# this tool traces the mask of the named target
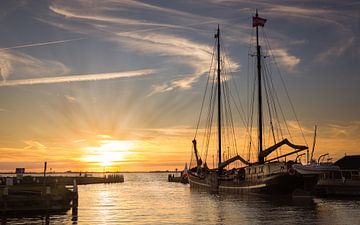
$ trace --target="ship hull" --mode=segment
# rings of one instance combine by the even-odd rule
[[[204,177],[199,177],[193,174],[189,174],[189,179],[190,187],[193,189],[215,193],[243,194],[253,193],[262,194],[290,194],[297,188],[301,187],[303,183],[301,176],[297,175],[291,175],[287,173],[281,173],[265,177],[261,177],[253,179],[244,180],[228,179],[223,179],[215,174]]]
[[[291,194],[295,189],[304,187],[304,178],[292,168],[293,162],[285,163],[287,162],[272,162],[264,164],[257,164],[240,168],[236,168],[229,170],[222,170],[220,175],[217,170],[196,169],[190,170],[188,175],[191,189],[197,189],[217,193],[225,193],[240,194],[244,193],[273,194]]]

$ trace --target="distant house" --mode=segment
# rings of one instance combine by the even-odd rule
[[[341,170],[360,170],[360,155],[352,155],[348,156],[345,156],[334,163],[335,165],[339,166]]]

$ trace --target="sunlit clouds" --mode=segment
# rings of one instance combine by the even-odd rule
[[[10,76],[14,76],[17,78],[31,77],[35,78],[41,76],[49,74],[53,74],[62,75],[69,72],[69,68],[62,63],[57,61],[44,59],[40,59],[24,53],[18,52],[11,50],[0,50],[0,58],[1,76],[5,82]]]
[[[48,84],[61,83],[72,82],[89,81],[104,80],[122,78],[126,78],[142,76],[147,75],[153,73],[153,71],[151,70],[140,70],[136,71],[116,72],[111,73],[89,74],[88,74],[61,76],[46,77],[29,79],[13,80],[4,80],[4,81],[0,83],[0,86],[12,86],[25,85],[44,84]]]
[[[263,70],[272,69],[272,75],[284,112],[295,111],[299,119],[286,118],[289,131],[296,133],[291,138],[303,144],[303,137],[295,132],[302,128],[308,146],[312,145],[314,125],[318,126],[315,156],[328,152],[335,160],[346,154],[358,154],[360,136],[359,73],[358,65],[360,52],[358,1],[324,1],[240,1],[217,0],[195,1],[81,0],[68,1],[64,0],[25,0],[0,3],[0,25],[2,29],[0,42],[0,171],[12,171],[16,167],[26,167],[28,171],[41,171],[45,160],[53,171],[139,171],[181,169],[190,159],[195,129],[209,72],[217,70],[212,63],[215,40],[214,34],[219,24],[221,32],[222,71],[228,75],[223,81],[233,81],[239,92],[230,97],[240,98],[242,103],[249,103],[244,99],[252,95],[249,91],[256,80],[249,71],[256,71],[254,52],[254,31],[251,25],[251,19],[257,8],[260,16],[267,19],[265,26],[260,29],[261,38],[260,43],[264,59]],[[249,110],[245,108],[244,112],[236,112],[235,128],[238,141],[238,153],[245,157],[255,157],[247,149],[249,131],[239,119],[250,115],[241,115]],[[281,84],[276,81],[283,81],[286,85],[295,108],[285,105],[282,100],[287,98],[286,93],[280,93]],[[265,147],[273,144],[273,139],[266,133]],[[199,135],[203,134],[204,127],[199,126]],[[208,164],[212,164],[210,154]]]

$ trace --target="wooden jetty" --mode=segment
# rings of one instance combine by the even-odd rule
[[[73,204],[70,203],[77,201],[78,195],[77,188],[73,188],[73,191],[61,185],[53,186],[45,186],[42,184],[17,184],[12,186],[2,186],[0,189],[0,201],[1,211],[3,215],[16,214],[21,214],[43,212],[57,212],[66,211],[70,209]]]
[[[44,183],[44,179],[46,183],[46,184],[53,185],[53,184],[62,185],[72,185],[74,180],[76,180],[77,185],[95,184],[104,183],[120,183],[124,182],[124,176],[119,174],[109,174],[111,175],[97,176],[53,176],[55,175],[45,177],[39,176],[24,176],[21,181],[22,184],[27,184]],[[16,178],[12,178],[14,179],[14,183],[16,183],[18,179]]]
[[[176,176],[173,174],[169,174],[168,177],[168,182],[173,182],[187,184],[189,183],[188,178],[186,175],[182,174],[180,175],[182,176]]]
[[[78,200],[78,190],[77,185],[81,185],[105,183],[121,183],[125,181],[123,175],[117,174],[112,174],[101,177],[85,176],[38,176],[24,176],[19,179],[19,177],[0,177],[0,211],[5,215],[21,215],[31,213],[45,213],[64,212],[68,211],[71,207],[76,208]]]

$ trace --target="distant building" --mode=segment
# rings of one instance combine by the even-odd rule
[[[16,168],[16,172],[15,170],[16,174],[17,181],[18,180],[22,180],[23,176],[23,175],[25,172],[25,168]]]
[[[335,165],[339,166],[341,170],[360,170],[360,155],[352,155],[348,156],[345,156],[334,163]]]

